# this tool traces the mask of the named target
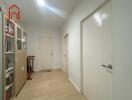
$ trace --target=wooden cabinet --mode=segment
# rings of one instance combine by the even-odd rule
[[[3,63],[4,67],[3,65],[4,69],[3,67],[4,73],[4,87],[3,85],[4,89],[4,96],[5,98],[3,99],[8,100],[12,100],[14,96],[14,85],[15,87],[14,80],[15,75],[14,77],[15,72],[14,74],[15,70],[14,72],[15,66],[15,23],[13,21],[6,19],[6,18],[3,14]]]
[[[17,95],[23,86],[26,81],[27,77],[27,60],[26,45],[26,34],[22,28],[20,26],[16,25],[16,57],[15,55],[16,60],[15,75],[15,95]]]
[[[13,100],[14,96],[14,86],[15,86],[14,81],[15,75],[14,77],[15,73],[15,23],[12,21],[7,19],[2,11],[1,13],[0,11],[0,100]]]
[[[31,80],[32,79],[31,76],[34,71],[34,57],[36,56],[28,56],[27,59],[27,80]]]
[[[27,78],[27,62],[26,45],[26,34],[24,30],[13,21],[12,20],[8,20],[5,16],[3,12],[0,12],[0,100],[14,100],[14,96],[18,93],[23,86]]]
[[[26,80],[27,76],[27,71],[26,67],[27,69],[26,65],[26,61],[27,55],[25,51],[17,51],[16,54],[16,62],[15,75],[15,95],[17,95],[23,86]]]

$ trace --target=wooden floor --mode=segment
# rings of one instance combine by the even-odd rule
[[[66,75],[60,70],[54,70],[51,72],[38,72],[34,73],[32,77],[33,79],[31,81],[27,81],[27,82],[19,94],[16,98],[15,100],[88,100],[78,92],[71,83],[68,79]]]

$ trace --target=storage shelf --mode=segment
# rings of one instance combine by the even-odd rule
[[[9,53],[13,54],[15,52],[5,52],[7,54],[11,54]]]
[[[10,87],[12,87],[14,83],[13,83],[10,85],[6,86],[5,90],[7,91]]]
[[[14,21],[10,20],[9,20],[5,17],[7,16],[3,14],[1,18],[0,19],[2,18],[2,24],[1,22],[3,32],[2,30],[2,33],[3,37],[1,38],[3,38],[2,43],[3,41],[2,45],[3,43],[3,58],[4,62],[3,67],[4,70],[2,71],[4,72],[2,78],[3,76],[3,81],[4,81],[2,85],[4,91],[2,92],[4,92],[3,95],[4,95],[3,100],[15,100],[13,99],[14,97],[15,81],[14,82],[15,78],[15,66],[16,62],[15,64],[16,60],[15,62],[16,57],[15,59],[16,55],[15,57],[16,50],[15,52],[16,48],[16,39],[17,41],[16,34],[16,23]]]
[[[7,34],[5,35],[13,38],[15,36],[9,35],[11,34]]]
[[[22,39],[18,38],[16,39],[22,41]]]
[[[14,69],[14,67],[11,67],[7,69],[6,72],[6,73]]]
[[[1,40],[2,40],[1,46],[2,45],[3,45],[3,49],[2,50],[4,63],[3,64],[3,72],[4,72],[2,77],[4,82],[3,81],[3,86],[4,94],[3,92],[4,98],[4,100],[14,100],[14,96],[20,91],[14,91],[16,90],[20,90],[23,85],[23,84],[26,80],[26,70],[21,70],[21,66],[25,66],[26,64],[26,46],[26,32],[24,33],[23,29],[14,22],[11,20],[7,20],[9,19],[5,18],[5,15],[2,15],[3,18],[1,19],[0,17],[0,21],[2,21],[2,23],[0,23],[2,25],[2,29],[1,33],[3,36]],[[22,74],[18,71],[21,71],[23,74],[23,76],[22,76],[18,74]],[[15,77],[18,76],[18,79]],[[22,60],[22,64],[21,62]],[[20,81],[20,85],[19,83]],[[16,63],[17,62],[19,63]],[[22,65],[19,65],[20,64]],[[16,69],[17,68],[19,69]]]

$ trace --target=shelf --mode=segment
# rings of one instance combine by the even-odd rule
[[[15,36],[9,35],[11,34],[7,34],[5,35],[13,38]]]
[[[14,83],[13,83],[10,85],[6,86],[5,90],[7,91],[10,87],[12,87]]]
[[[7,54],[13,54],[15,52],[4,52]]]
[[[6,73],[14,69],[14,67],[11,67],[7,69],[6,72]]]
[[[22,41],[22,39],[18,38],[16,39]]]

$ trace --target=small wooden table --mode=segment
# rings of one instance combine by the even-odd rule
[[[28,56],[27,59],[27,80],[32,80],[31,76],[34,71],[34,60],[35,56]]]

